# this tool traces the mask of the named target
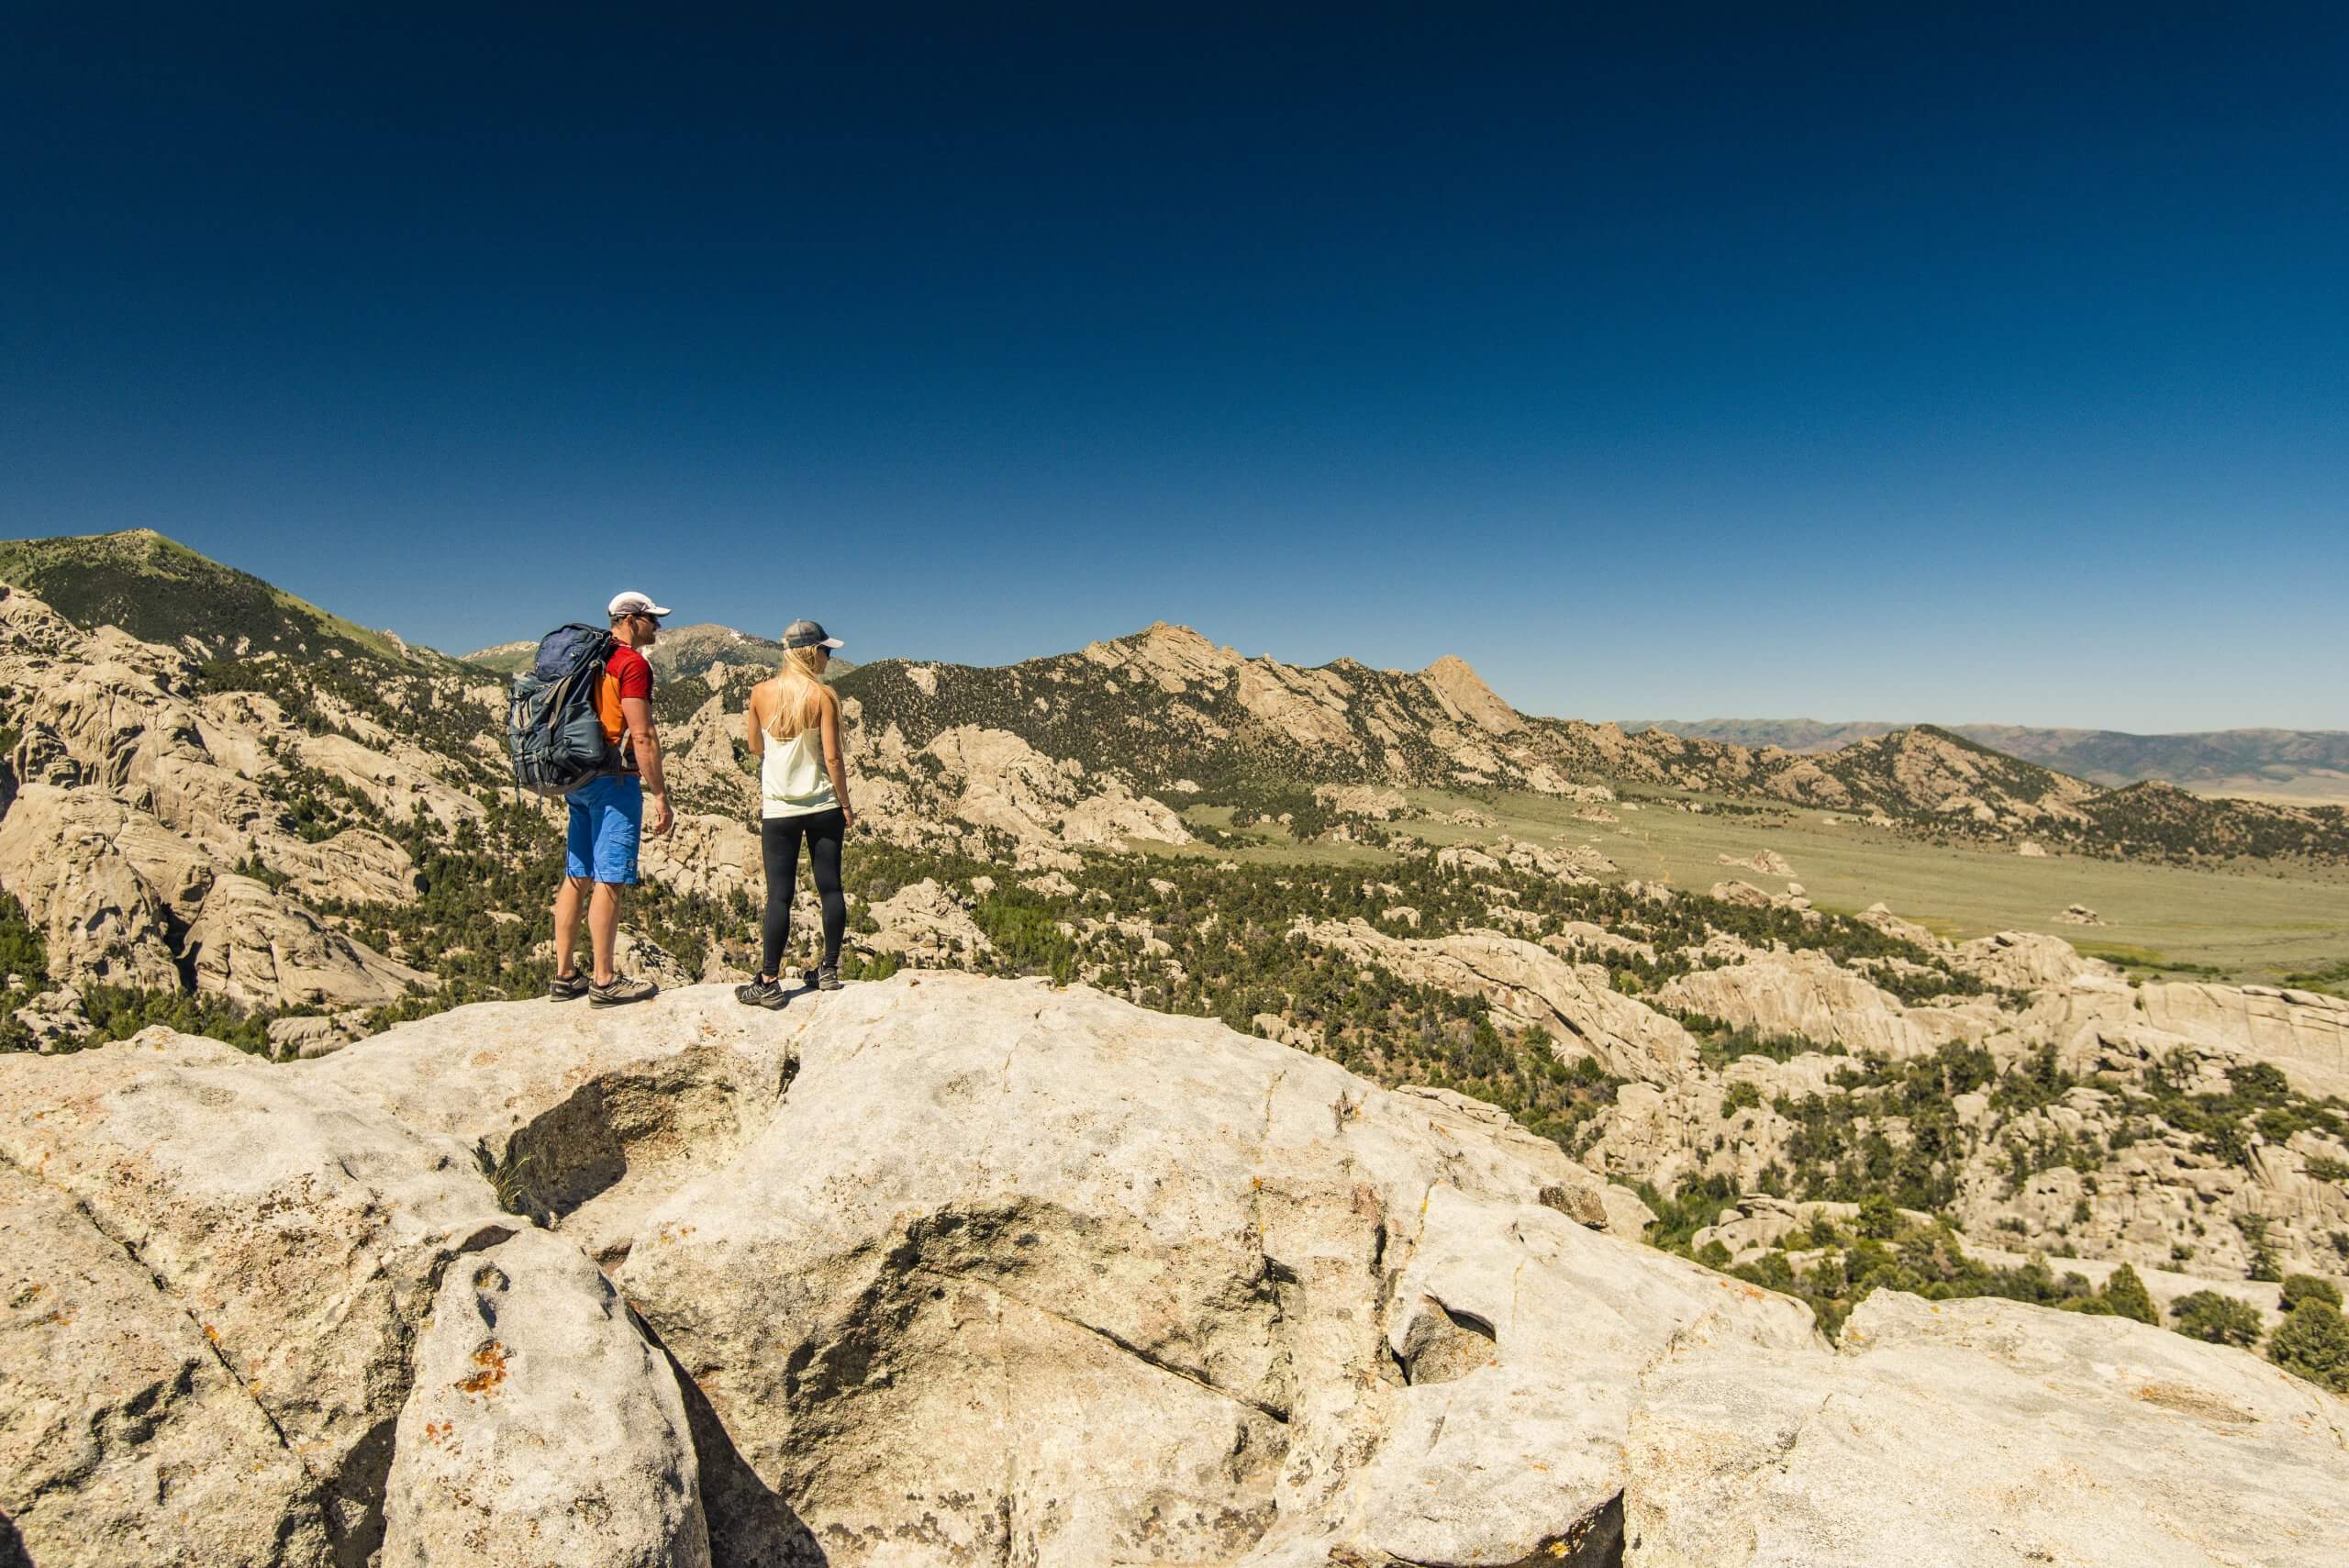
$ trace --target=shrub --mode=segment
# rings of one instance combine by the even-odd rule
[[[1901,1230],[1903,1222],[1897,1207],[1889,1196],[1881,1193],[1870,1193],[1860,1200],[1856,1223],[1859,1234],[1864,1238],[1880,1240],[1892,1238]]]
[[[2319,1301],[2337,1311],[2343,1309],[2343,1295],[2338,1286],[2318,1276],[2304,1274],[2290,1274],[2282,1281],[2280,1308],[2288,1316],[2302,1301]]]
[[[2181,1297],[2170,1307],[2175,1331],[2212,1343],[2247,1348],[2256,1343],[2262,1332],[2262,1319],[2256,1307],[2206,1288]]]
[[[2304,1297],[2269,1338],[2268,1358],[2283,1369],[2340,1394],[2349,1395],[2349,1322],[2339,1309],[2315,1297]]]
[[[2114,1315],[2147,1324],[2158,1324],[2160,1319],[2155,1305],[2141,1278],[2130,1265],[2123,1263],[2117,1268],[2105,1285],[2100,1296],[2110,1307]]]

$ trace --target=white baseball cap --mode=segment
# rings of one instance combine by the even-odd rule
[[[673,614],[668,608],[659,606],[647,595],[635,591],[626,591],[610,599],[607,608],[608,617],[616,620],[625,616],[642,615],[661,618]]]

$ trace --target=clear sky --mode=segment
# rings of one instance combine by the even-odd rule
[[[381,6],[90,4],[14,7],[0,27],[0,534],[154,528],[349,615],[459,651],[592,614],[620,586],[753,631],[815,615],[866,656],[1005,662],[1176,619],[1251,653],[1413,667],[1458,652],[1520,707],[1578,717],[1818,716],[2190,728],[2349,726],[2349,8],[2332,6]]]

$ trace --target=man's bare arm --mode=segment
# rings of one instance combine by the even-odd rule
[[[621,700],[622,714],[630,738],[631,751],[646,791],[652,796],[658,809],[651,832],[655,838],[667,833],[673,819],[668,801],[655,723],[648,699],[629,697]]]

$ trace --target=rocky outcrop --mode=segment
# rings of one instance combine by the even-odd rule
[[[668,838],[645,840],[640,855],[643,874],[673,889],[723,899],[739,894],[763,900],[764,876],[759,835],[740,818],[704,813],[680,813]]]
[[[2067,942],[2056,937],[2017,931],[2006,931],[1954,945],[1947,951],[1952,963],[1988,984],[2016,992],[2033,992],[2043,988],[2065,986],[2084,976],[2111,977],[2118,973],[2101,961],[2083,957]]]
[[[1955,1562],[2003,1562],[2016,1540],[2087,1562],[2324,1561],[2349,1491],[2343,1406],[2246,1355],[2133,1325],[2005,1304],[1871,1296],[1830,1351],[1797,1303],[1627,1240],[1644,1212],[1492,1107],[1442,1091],[1382,1091],[1319,1057],[1077,990],[930,973],[800,998],[782,1015],[740,1007],[713,986],[604,1014],[547,1002],[482,1005],[402,1027],[320,1061],[276,1065],[163,1031],[67,1057],[0,1060],[0,1313],[12,1371],[0,1384],[0,1505],[33,1562],[684,1565],[1211,1562],[1265,1568],[1384,1563],[1887,1562],[1930,1548]]]
[[[1378,821],[1386,821],[1408,813],[1408,803],[1401,791],[1385,786],[1358,785],[1318,785],[1314,792],[1317,801],[1341,816],[1357,816]]]
[[[23,695],[13,766],[20,785],[0,822],[0,880],[43,933],[53,978],[165,991],[202,988],[271,1010],[323,1001],[382,1003],[421,978],[328,930],[302,899],[402,904],[415,897],[415,870],[407,853],[385,835],[358,828],[305,837],[263,784],[298,763],[400,821],[419,808],[450,823],[481,817],[480,803],[441,778],[444,764],[320,695],[348,733],[314,734],[288,721],[273,699],[251,691],[196,696],[196,665],[183,651],[142,642],[110,626],[83,633],[28,595],[0,589],[0,684]],[[206,929],[212,962],[200,962],[192,944],[196,929]],[[223,875],[231,869],[257,869],[265,881]],[[255,962],[269,948],[284,962]]]
[[[710,1568],[707,1529],[685,1407],[665,1359],[630,1323],[626,1307],[601,1272],[575,1246],[542,1231],[526,1230],[450,1266],[411,1358],[412,1391],[398,1418],[388,1484],[382,1568],[443,1568],[455,1562],[497,1568],[591,1563],[617,1568]]]
[[[1525,728],[1525,720],[1490,688],[1467,662],[1453,655],[1444,655],[1421,673],[1421,677],[1452,714],[1494,735],[1509,735]]]
[[[2192,983],[2146,984],[2140,992],[2145,1019],[2156,1029],[2206,1044],[2231,1046],[2279,1067],[2305,1094],[2349,1095],[2349,1002],[2316,992]]]
[[[878,929],[862,940],[872,951],[906,958],[930,965],[943,965],[977,958],[994,951],[992,944],[961,903],[934,879],[927,878],[900,889],[867,910]]]
[[[0,1162],[0,1347],[7,1370],[0,1386],[0,1561],[36,1562],[43,1568],[113,1568],[125,1563],[213,1568],[222,1563],[294,1566],[334,1562],[324,1518],[311,1502],[315,1482],[217,1348],[214,1329],[162,1288],[136,1249],[101,1229],[69,1193]],[[31,1555],[11,1557],[6,1545],[21,1539]]]
[[[1676,1009],[1699,1014],[1766,1036],[1797,1037],[1856,1051],[1904,1056],[1928,1051],[1955,1031],[1921,1023],[1895,997],[1814,950],[1752,954],[1742,962],[1675,975],[1657,992],[1659,1001]]]
[[[1380,1092],[1329,1063],[1200,1021],[1153,1016],[1097,996],[939,974],[829,996],[796,1044],[798,1070],[778,1115],[729,1168],[686,1185],[650,1216],[619,1275],[622,1287],[698,1384],[752,1468],[790,1499],[835,1565],[901,1561],[908,1540],[927,1562],[1105,1562],[1147,1551],[1171,1560],[1513,1562],[1599,1526],[1623,1481],[1614,1455],[1631,1387],[1625,1371],[1659,1351],[1672,1329],[1717,1313],[1754,1347],[1808,1340],[1808,1325],[1783,1302],[1604,1237],[1559,1211],[1592,1187],[1558,1151],[1470,1101]]]
[[[212,870],[208,856],[104,792],[31,784],[21,790],[0,822],[0,886],[17,898],[43,937],[51,976],[168,990],[181,989],[173,905],[191,906],[209,888]]]
[[[1135,796],[1115,775],[1091,775],[1074,761],[1052,761],[1008,731],[966,726],[945,731],[925,750],[941,766],[949,787],[961,786],[951,813],[975,825],[996,828],[1021,840],[1039,840],[1065,847],[1119,845],[1129,840],[1174,844],[1189,843],[1192,837],[1171,809],[1149,796]]]
[[[300,1471],[302,1506],[276,1505],[332,1543],[333,1555],[289,1561],[365,1562],[379,1546],[393,1425],[407,1392],[406,1353],[443,1273],[456,1259],[509,1238],[521,1222],[499,1210],[463,1146],[418,1135],[365,1102],[211,1042],[154,1031],[133,1041],[68,1056],[0,1062],[0,1161],[61,1196],[88,1230],[135,1261],[160,1298],[155,1323],[174,1316],[194,1326],[228,1381]],[[35,1562],[81,1551],[79,1495],[136,1475],[153,1460],[135,1422],[93,1432],[92,1468],[75,1473],[52,1500],[61,1534],[27,1537]],[[104,1360],[66,1370],[74,1398],[104,1400],[111,1372]],[[81,1286],[59,1278],[53,1312],[81,1311]],[[209,1462],[196,1468],[216,1496],[229,1482]]]
[[[2342,1489],[2349,1406],[2249,1357],[2137,1323],[2076,1317],[1992,1299],[1934,1303],[1878,1292],[1854,1312],[1837,1348],[1756,1361],[1745,1347],[1699,1327],[1643,1376],[1625,1461],[1638,1481],[1625,1495],[1626,1568],[1719,1568],[1798,1562],[1821,1568],[1866,1568],[1920,1559],[1966,1568],[2044,1561],[2104,1568],[2254,1562],[2287,1568],[2332,1563],[2349,1524],[2349,1493]]]
[[[336,1008],[382,1006],[429,982],[427,975],[392,961],[329,928],[309,910],[250,878],[231,875],[217,879],[185,940],[196,989],[249,1008],[314,1005]]]
[[[1716,856],[1716,862],[1721,865],[1750,870],[1761,874],[1787,878],[1794,875],[1793,868],[1781,853],[1764,848],[1743,857],[1732,857],[1724,853]]]
[[[1294,929],[1308,940],[1387,970],[1401,979],[1485,998],[1499,1019],[1517,1029],[1549,1032],[1563,1056],[1589,1056],[1615,1076],[1643,1080],[1667,1079],[1687,1069],[1696,1060],[1696,1043],[1677,1022],[1609,987],[1604,968],[1567,962],[1537,944],[1492,931],[1472,931],[1427,940],[1387,937],[1359,918],[1341,923],[1300,920]]]

